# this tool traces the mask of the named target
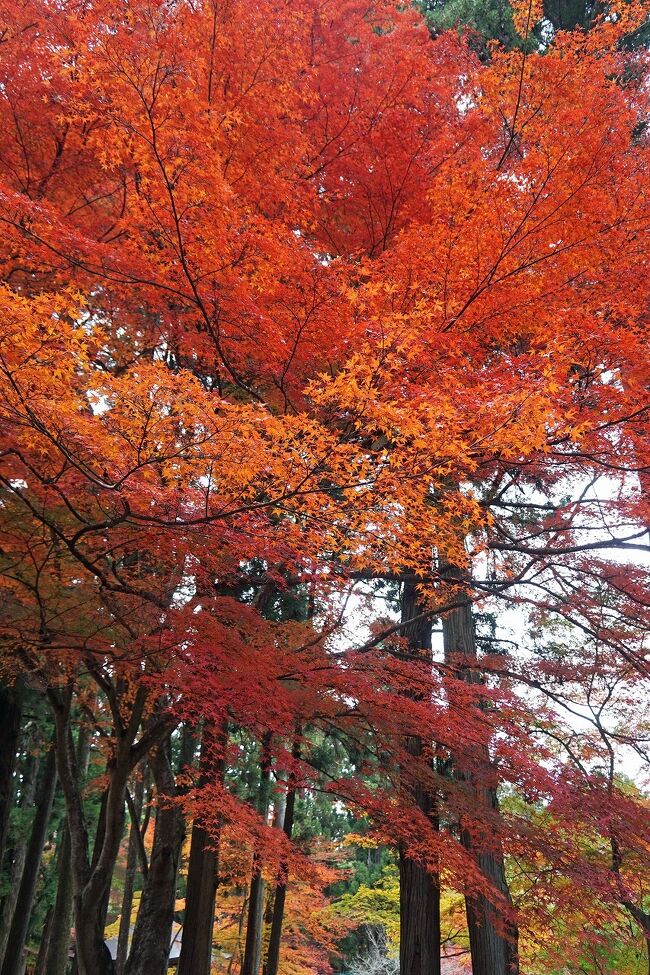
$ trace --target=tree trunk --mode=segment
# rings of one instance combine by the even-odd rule
[[[124,749],[117,749],[115,754],[107,760],[105,775],[110,785],[102,795],[100,811],[94,839],[86,887],[81,897],[73,896],[76,940],[73,975],[85,975],[83,965],[100,966],[98,970],[102,975],[114,975],[115,966],[104,938],[110,895],[112,876],[124,827],[125,813],[124,809],[129,770]],[[102,861],[107,851],[106,840],[110,843],[111,854],[110,869],[102,869]],[[118,798],[121,783],[121,803]]]
[[[514,975],[518,972],[517,929],[483,893],[466,897],[466,911],[469,934],[473,975]],[[446,661],[454,663],[455,656],[461,656],[467,665],[477,660],[474,618],[469,598],[466,604],[448,613],[443,619],[443,641]],[[461,824],[461,842],[471,854],[478,868],[504,900],[510,904],[510,895],[505,873],[504,859],[494,838],[486,845],[476,830],[472,831]],[[474,784],[473,794],[476,800],[478,811],[482,810],[487,819],[496,818],[499,812],[496,783],[482,784]],[[489,781],[491,773],[491,762],[487,745],[478,745],[472,762],[482,773],[480,778]],[[454,774],[457,778],[471,783],[473,776],[455,760]],[[466,680],[481,683],[478,674],[466,667],[463,672]],[[462,573],[450,567],[446,570],[448,577],[462,579]]]
[[[54,747],[48,753],[43,764],[41,781],[38,790],[35,815],[27,848],[26,857],[12,922],[2,965],[1,975],[21,975],[24,965],[24,951],[43,849],[45,843],[56,783],[56,763]]]
[[[264,902],[266,885],[262,873],[260,861],[256,854],[253,863],[247,917],[246,935],[243,960],[241,970],[241,975],[258,975],[261,961],[261,953],[263,930]]]
[[[466,898],[466,911],[469,934],[473,975],[508,975],[516,970],[513,966],[516,959],[516,948],[498,931],[499,913],[488,899],[483,894]],[[508,892],[502,860],[490,854],[475,853],[475,859],[479,868],[497,890],[506,896]],[[471,842],[464,841],[467,848],[471,850]],[[502,931],[505,927],[505,922],[501,919]]]
[[[244,953],[241,975],[258,975],[261,961],[264,914],[265,883],[262,871],[262,861],[259,851],[254,851]],[[268,816],[270,797],[271,758],[270,753],[271,736],[267,734],[263,740],[260,769],[260,780],[257,807],[260,816],[266,821]]]
[[[200,822],[195,820],[192,830],[187,880],[185,916],[179,962],[177,975],[210,975],[216,893],[218,881],[218,855],[214,840]],[[211,725],[206,724],[203,728],[200,765],[200,784],[215,780],[222,781],[225,769],[224,751],[227,737],[227,725],[225,721],[217,733]],[[211,753],[216,741],[222,750],[222,756],[215,759]]]
[[[27,837],[14,845],[10,874],[8,891],[3,901],[2,910],[2,919],[0,925],[0,965],[2,964],[12,923],[27,852]],[[37,757],[28,753],[26,759],[21,785],[20,810],[26,810],[33,807],[38,775],[39,762]]]
[[[408,858],[404,853],[400,851],[400,971],[412,973],[416,975],[440,975],[441,968],[440,953],[440,893],[437,881],[423,866]]]
[[[45,975],[66,975],[70,945],[73,903],[73,894],[70,835],[67,822],[64,827],[57,867],[57,889],[53,917],[44,969]],[[90,740],[86,729],[81,726],[77,743],[77,757],[78,765],[84,779],[87,774]]]
[[[14,776],[19,746],[21,717],[22,713],[22,688],[18,683],[11,687],[0,686],[0,875],[3,868],[10,818],[14,795]]]
[[[102,809],[91,861],[89,840],[83,798],[83,779],[76,759],[71,719],[73,684],[63,688],[48,685],[47,694],[55,720],[56,734],[57,766],[65,799],[71,846],[74,916],[76,937],[75,962],[77,975],[114,975],[115,967],[103,938],[112,877],[123,834],[127,783],[133,769],[170,731],[169,715],[162,711],[158,720],[152,720],[136,742],[149,691],[145,684],[139,685],[133,696],[128,699],[128,721],[121,716],[120,709],[126,706],[127,688],[113,685],[102,678],[102,689],[110,701],[115,720],[112,731],[112,752],[106,767],[105,778],[107,784],[102,801]]]
[[[408,852],[400,849],[400,971],[409,975],[440,975],[441,969],[440,952],[440,892],[439,877],[408,857]],[[410,621],[421,612],[415,584],[407,580],[403,587],[401,611],[401,619],[404,624],[401,635],[407,638],[410,652],[425,660],[432,660],[432,625],[429,619]],[[419,782],[412,787],[414,801],[437,828],[436,802],[430,791]],[[421,737],[412,736],[406,740],[406,748],[410,755],[419,760],[424,752]]]
[[[192,827],[190,851],[187,880],[185,916],[178,971],[178,975],[209,975],[211,963],[212,944],[218,868],[218,853],[213,847],[214,841],[200,823],[195,822]]]
[[[45,922],[43,929],[43,933],[39,947],[36,965],[34,971],[34,975],[45,975],[45,967],[51,936],[54,913],[52,905],[47,911]]]
[[[150,760],[157,792],[157,805],[152,853],[135,926],[131,948],[126,968],[126,975],[166,975],[169,955],[176,894],[176,885],[178,866],[184,835],[184,823],[182,811],[179,805],[165,801],[175,796],[175,781],[171,761],[171,741],[169,736],[156,749]]]
[[[286,898],[288,874],[288,863],[283,860],[279,870],[273,900],[273,908],[266,963],[263,970],[264,975],[277,975],[279,964],[284,913]],[[296,774],[293,770],[289,776],[282,828],[286,837],[290,841],[292,837],[295,814],[296,788]],[[296,736],[291,756],[297,761],[300,757],[300,746],[298,737]]]
[[[115,966],[105,942],[104,937],[112,877],[124,829],[126,788],[131,768],[129,750],[123,742],[118,744],[114,755],[107,764],[108,785],[102,800],[102,806],[91,861],[85,872],[86,878],[85,883],[77,887],[73,898],[76,941],[75,957],[78,975],[114,975]],[[74,877],[75,843],[79,843],[79,853],[87,856],[87,846],[82,846],[87,836],[84,824],[84,833],[75,832],[70,823],[73,869]]]
[[[63,831],[57,867],[57,886],[52,925],[50,932],[44,969],[45,975],[65,975],[69,955],[72,903],[72,884],[70,854],[70,839],[67,825]]]
[[[650,975],[650,913],[643,910],[636,905],[629,901],[623,900],[622,902],[631,916],[641,929],[644,937],[648,969]]]
[[[612,858],[611,869],[619,889],[619,896],[620,902],[625,908],[633,920],[640,928],[643,934],[645,943],[648,969],[650,975],[650,912],[645,911],[642,907],[629,900],[626,892],[621,882],[621,870],[623,863],[623,851],[615,832],[612,828],[610,834],[610,843]],[[613,787],[613,776],[610,780],[610,786]]]
[[[131,823],[126,866],[116,957],[116,975],[123,975],[128,955],[134,887],[138,863],[138,849],[139,839],[136,835],[136,830],[139,834],[141,828],[140,819],[144,794],[144,787],[146,770],[143,769],[142,774],[137,780],[134,792],[133,810],[135,817]]]
[[[89,852],[89,840],[83,800],[83,778],[78,765],[71,724],[72,686],[62,691],[49,687],[48,693],[56,724],[57,765],[65,798],[70,837],[75,931],[76,935],[75,960],[77,975],[114,975],[114,964],[104,940],[104,931],[111,880],[123,833],[125,796],[128,777],[133,767],[142,756],[144,746],[133,748],[139,725],[139,718],[147,693],[144,688],[137,691],[132,713],[128,724],[115,739],[114,751],[106,770],[107,786],[102,803],[102,810],[91,863]]]

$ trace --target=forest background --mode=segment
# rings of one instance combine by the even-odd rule
[[[165,975],[310,975],[453,975],[639,975],[650,970],[650,824],[648,814],[648,442],[649,378],[648,11],[644,2],[449,0],[416,7],[379,0],[57,0],[0,0],[0,533],[0,975]]]

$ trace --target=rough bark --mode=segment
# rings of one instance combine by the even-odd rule
[[[126,789],[129,776],[132,770],[169,730],[166,716],[136,740],[148,692],[144,686],[138,689],[130,706],[128,723],[120,715],[120,696],[116,690],[104,682],[116,718],[113,743],[113,752],[106,769],[107,786],[103,797],[101,818],[91,859],[88,833],[82,793],[83,781],[76,758],[71,721],[72,685],[64,690],[49,687],[47,692],[55,719],[57,764],[65,799],[70,837],[75,931],[76,935],[75,962],[78,975],[114,975],[114,965],[104,941],[104,930],[111,880],[123,833]]]
[[[241,975],[258,975],[261,962],[264,912],[265,883],[262,871],[262,860],[260,854],[257,850],[253,855],[253,860],[244,954],[241,971]],[[267,735],[262,744],[262,750],[257,810],[265,822],[268,816],[270,800],[270,787],[271,765],[270,751],[271,737]]]
[[[50,906],[47,911],[37,957],[36,965],[34,971],[34,975],[44,975],[47,955],[51,938],[52,927],[54,914],[53,906]]]
[[[0,873],[3,867],[7,841],[10,817],[14,795],[14,777],[19,746],[22,705],[22,687],[17,684],[12,687],[0,686]]]
[[[140,828],[140,818],[144,794],[144,785],[145,775],[144,770],[136,782],[134,793],[133,812],[129,840],[121,912],[116,959],[116,975],[123,975],[128,955],[129,940],[134,888],[138,864],[138,849]]]
[[[241,975],[258,975],[261,961],[261,952],[263,929],[265,883],[259,862],[256,857],[253,866],[248,905],[246,935],[243,960],[241,970]]]
[[[466,896],[466,912],[469,934],[473,975],[514,975],[518,972],[517,927],[484,895],[480,893]],[[475,625],[471,602],[468,597],[466,604],[446,614],[443,620],[443,635],[445,659],[453,664],[461,657],[464,662],[464,680],[480,683],[480,678],[470,664],[477,661]],[[461,842],[471,854],[478,868],[505,902],[510,903],[510,895],[505,872],[504,859],[495,837],[482,837],[461,824]],[[491,764],[488,746],[476,746],[472,759],[475,767],[480,770],[480,776],[474,776],[454,759],[454,775],[472,786],[473,795],[486,820],[497,819],[499,812],[496,782],[491,781]],[[450,567],[447,571],[448,576],[462,579],[462,573]]]
[[[66,823],[64,827],[57,867],[57,890],[44,970],[45,975],[66,975],[71,938],[73,895],[70,834]],[[90,739],[87,731],[83,726],[79,732],[77,747],[77,761],[84,779],[87,773]]]
[[[55,721],[56,733],[57,765],[65,799],[71,848],[71,866],[73,882],[73,912],[76,936],[75,947],[75,970],[78,975],[113,975],[113,964],[104,942],[103,905],[119,846],[119,836],[115,842],[116,829],[123,805],[128,771],[124,769],[123,782],[116,778],[114,767],[109,775],[110,811],[110,827],[113,831],[113,848],[108,848],[102,857],[100,853],[101,844],[95,843],[95,867],[91,869],[89,836],[82,795],[83,781],[77,762],[71,722],[72,686],[59,693],[48,691]],[[122,750],[120,764],[124,765]]]
[[[466,898],[466,911],[469,934],[473,975],[509,975],[516,970],[516,946],[499,932],[507,928],[507,924],[492,903],[483,894]],[[475,853],[475,859],[479,868],[496,889],[507,899],[509,895],[502,858],[493,854]],[[472,848],[471,837],[464,836],[464,843],[471,852]]]
[[[26,853],[25,864],[23,870],[11,927],[2,964],[1,975],[20,975],[24,968],[24,951],[36,888],[41,858],[47,834],[56,783],[56,764],[54,748],[51,747],[44,761],[36,801],[36,809]]]
[[[178,970],[178,975],[209,975],[211,962],[212,941],[218,870],[218,855],[213,846],[214,841],[200,823],[195,822],[192,827],[190,851],[187,879],[185,918]]]
[[[13,844],[8,890],[2,904],[2,916],[0,924],[0,965],[2,964],[13,918],[27,851],[27,836],[25,839]],[[27,810],[33,806],[38,776],[39,761],[35,755],[28,754],[25,763],[23,776],[20,791],[20,810]]]
[[[280,865],[274,893],[272,915],[267,958],[263,970],[264,975],[277,975],[279,965],[282,933],[287,888],[288,872],[288,863],[284,860]],[[282,830],[289,841],[292,837],[295,814],[296,790],[296,776],[294,770],[289,775],[285,806],[282,821]],[[292,757],[297,761],[300,756],[300,747],[298,738],[296,738],[292,752]]]
[[[210,975],[215,904],[218,881],[218,854],[214,839],[199,821],[195,821],[192,829],[186,893],[186,903],[182,942],[177,975]],[[218,730],[206,723],[202,735],[199,783],[223,780],[225,763],[223,757],[214,758],[214,746],[217,741],[222,752],[226,744],[227,727],[225,723]]]
[[[52,923],[45,962],[44,971],[45,975],[65,975],[69,953],[72,906],[72,885],[70,851],[70,839],[67,825],[63,831],[57,867],[57,888]]]
[[[177,872],[184,835],[184,821],[180,805],[169,802],[175,795],[175,781],[171,760],[171,742],[169,737],[157,747],[150,760],[157,792],[157,804],[152,853],[135,926],[129,958],[126,967],[126,975],[166,975],[167,970],[176,895]]]
[[[92,895],[73,898],[75,909],[75,963],[72,975],[83,975],[83,966],[100,965],[101,975],[114,974],[115,966],[104,940],[104,932],[106,925],[113,869],[116,861],[124,825],[124,801],[128,779],[129,769],[124,750],[117,749],[107,762],[105,773],[109,786],[102,795],[99,818],[92,847],[92,857],[90,863],[88,889],[92,889],[91,881],[103,878],[102,859],[106,853],[106,842],[112,840],[112,856],[110,872],[106,871],[102,885],[96,884]],[[120,804],[114,789],[122,781],[122,800]]]
[[[440,892],[435,878],[422,866],[401,853],[400,858],[400,971],[410,972],[414,975],[439,975],[441,970],[440,951]]]
[[[440,889],[438,876],[433,874],[422,865],[409,858],[406,850],[400,849],[400,971],[412,975],[440,975],[441,968],[440,953]],[[420,612],[415,582],[407,581],[403,585],[401,616],[404,625],[401,634],[407,639],[410,652],[425,660],[431,660],[432,625],[428,618],[411,622]],[[411,786],[415,802],[436,827],[437,822],[435,797],[421,782]],[[417,736],[410,736],[405,743],[408,753],[419,761],[424,751],[422,739]]]

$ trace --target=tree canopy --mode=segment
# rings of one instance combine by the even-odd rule
[[[440,3],[424,11],[392,0],[19,0],[1,0],[0,65],[0,565],[3,762],[0,772],[4,947],[1,975],[15,975],[46,917],[33,971],[64,975],[70,939],[78,975],[163,975],[176,925],[181,933],[179,975],[320,973],[370,946],[380,964],[399,950],[403,974],[434,975],[466,962],[476,975],[637,970],[637,948],[650,938],[647,794],[648,558],[648,409],[649,185],[647,8],[634,0],[574,9],[522,0],[506,5]],[[20,826],[33,799],[43,814]]]

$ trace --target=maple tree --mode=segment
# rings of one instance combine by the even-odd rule
[[[382,840],[399,848],[402,867],[403,965],[414,975],[440,970],[440,888],[466,896],[474,973],[516,971],[516,932],[536,928],[553,898],[575,912],[564,877],[580,877],[599,905],[618,905],[647,927],[643,857],[634,830],[645,844],[644,800],[560,760],[552,747],[557,682],[625,681],[639,697],[647,665],[645,571],[619,559],[647,549],[647,364],[648,236],[647,53],[618,43],[644,21],[642,5],[614,7],[587,32],[559,33],[542,51],[530,40],[543,12],[531,3],[514,3],[512,27],[522,42],[482,62],[453,30],[432,39],[418,11],[388,2],[118,2],[2,3],[0,432],[2,455],[2,669],[6,682],[8,755],[0,792],[10,808],[23,682],[46,699],[54,719],[56,767],[66,810],[78,975],[113,971],[103,939],[128,806],[143,879],[127,973],[165,972],[185,826],[193,822],[180,972],[208,975],[217,880],[233,855],[251,879],[242,972],[257,975],[264,955],[264,895],[275,891],[277,967],[282,923],[292,946],[279,971],[319,964],[334,935],[313,919],[308,961],[294,932],[306,926],[304,881],[315,869],[289,831],[268,822],[279,792],[321,789],[372,819]],[[474,618],[485,609],[514,605],[540,617],[565,618],[604,651],[550,666],[531,652],[502,653],[494,634],[482,643]],[[95,838],[89,834],[80,742],[87,726],[102,747],[102,798]],[[508,856],[550,871],[555,891],[531,904],[511,897],[506,878]],[[231,778],[238,732],[259,745],[256,790],[240,796]],[[132,787],[145,761],[156,798],[155,829],[145,851]],[[320,766],[311,735],[333,735],[354,759],[338,771]],[[382,583],[400,586],[402,619],[386,618],[376,597]],[[350,612],[360,590],[369,604],[370,632],[350,632]],[[510,789],[523,798],[521,810],[501,811],[497,792]],[[2,975],[13,975],[27,932],[3,961]],[[441,619],[446,653],[435,656],[430,629]],[[618,743],[601,727],[602,748]],[[549,808],[540,824],[529,806]]]

